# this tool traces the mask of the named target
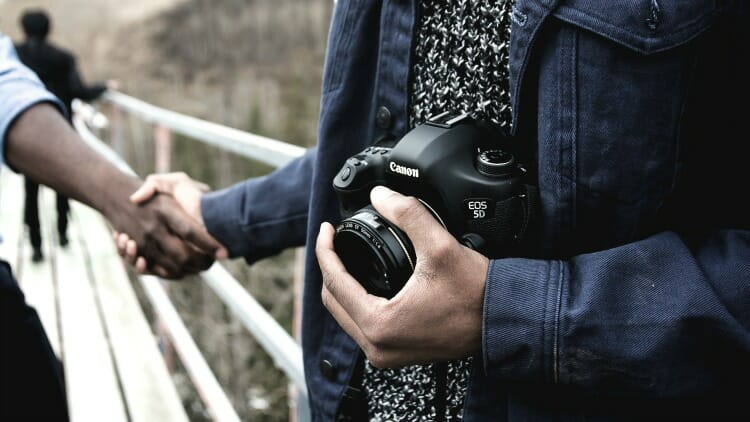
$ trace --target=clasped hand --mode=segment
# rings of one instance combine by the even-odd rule
[[[200,196],[209,189],[205,184],[193,180],[183,173],[169,173],[149,176],[141,187],[129,199],[139,209],[156,208],[159,212],[160,220],[164,222],[163,227],[157,224],[139,237],[134,233],[126,230],[114,232],[115,241],[119,252],[125,261],[133,265],[139,274],[151,273],[167,279],[176,279],[205,270],[217,259],[227,258],[227,250],[206,231],[200,213]]]

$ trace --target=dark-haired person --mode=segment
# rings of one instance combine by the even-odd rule
[[[143,252],[153,263],[153,270],[168,278],[180,278],[186,273],[208,268],[215,257],[223,256],[220,246],[186,214],[172,198],[162,195],[138,207],[127,199],[143,182],[120,171],[85,144],[72,129],[64,117],[65,108],[42,84],[33,72],[19,63],[10,39],[0,34],[0,162],[68,196],[91,206],[100,211],[116,228],[133,234],[143,246]],[[13,278],[9,264],[0,259],[0,421],[68,421],[64,388],[59,366],[36,312],[26,304],[23,294]],[[1,206],[16,206],[4,201]]]
[[[749,55],[750,12],[742,1],[624,0],[600,1],[566,0],[362,0],[339,0],[335,7],[326,58],[317,148],[275,173],[206,195],[184,178],[152,177],[136,200],[154,191],[179,192],[181,202],[232,254],[252,262],[291,246],[307,243],[302,344],[313,420],[465,420],[480,421],[727,419],[746,414],[746,384],[750,371],[750,212],[747,199],[748,100],[750,87],[745,60]],[[490,260],[463,246],[437,223],[417,200],[378,186],[370,192],[373,206],[411,238],[417,254],[415,274],[392,300],[372,296],[347,272],[332,248],[333,226],[340,218],[332,180],[347,159],[385,135],[398,139],[429,116],[445,111],[464,111],[507,127],[538,182],[541,206],[540,249],[531,256]]]
[[[94,100],[107,90],[107,85],[99,84],[89,86],[84,83],[77,68],[75,55],[49,42],[48,38],[51,28],[51,22],[47,13],[41,10],[30,10],[22,13],[21,24],[25,37],[24,41],[16,45],[17,54],[21,62],[36,73],[47,89],[62,101],[67,110],[67,115],[70,120],[73,99],[78,98],[85,101]],[[39,220],[38,197],[38,182],[29,177],[25,177],[25,202],[24,215],[33,251],[32,260],[36,262],[43,259],[42,242]],[[69,206],[68,200],[64,195],[57,193],[56,201],[57,215],[57,229],[60,243],[63,247],[68,244],[67,231]],[[115,86],[115,82],[110,80],[109,85]]]

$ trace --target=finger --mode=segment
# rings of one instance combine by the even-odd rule
[[[161,278],[169,280],[178,280],[184,277],[185,273],[177,269],[166,263],[162,265],[156,263],[152,260],[146,259],[145,265],[145,269],[143,270],[143,274],[155,275]]]
[[[173,279],[175,278],[170,271],[167,270],[163,267],[156,265],[152,265],[147,271],[158,276],[159,277],[166,279]]]
[[[137,254],[138,251],[137,244],[134,240],[130,239],[126,242],[125,255],[125,259],[132,265],[134,265],[138,257]]]
[[[157,192],[157,185],[155,181],[147,179],[133,194],[129,197],[130,201],[136,204],[140,204],[152,198]]]
[[[368,294],[361,284],[349,274],[333,248],[334,227],[328,223],[322,223],[316,245],[316,254],[323,277],[323,282],[331,294],[353,320],[360,321],[367,318],[371,310],[375,310],[385,299]]]
[[[197,222],[177,206],[172,207],[166,206],[162,208],[161,213],[168,228],[179,237],[193,245],[200,251],[209,256],[216,256],[220,259],[226,258],[228,254],[226,248],[215,239]]]
[[[113,242],[119,255],[125,260],[125,249],[120,248],[119,245],[119,241],[120,233],[118,232],[114,232],[113,235]]]
[[[124,255],[126,249],[127,241],[129,240],[129,236],[127,234],[123,233],[119,233],[116,240],[116,244],[121,256],[125,256]]]
[[[170,196],[158,195],[146,205],[154,214],[157,224],[152,224],[148,232],[144,233],[143,239],[137,240],[140,255],[144,256],[150,264],[149,270],[153,270],[155,265],[162,267],[168,274],[161,272],[157,273],[161,276],[169,278],[177,278],[194,268],[199,269],[207,269],[213,262],[213,250],[210,254],[197,252],[193,246],[175,234],[167,223],[169,219],[164,215],[180,214],[180,221],[196,224],[179,206]]]
[[[140,254],[147,259],[149,265],[148,269],[153,272],[155,266],[157,265],[166,270],[169,275],[167,278],[172,278],[182,273],[181,268],[188,258],[189,252],[188,247],[183,241],[172,234],[163,225],[154,229],[143,242],[139,242],[140,248]],[[166,276],[163,274],[157,274],[161,276]]]
[[[401,347],[381,344],[375,344],[368,338],[360,327],[352,318],[324,285],[322,289],[321,296],[323,303],[345,332],[350,335],[363,351],[371,364],[379,368],[385,368],[401,366],[412,361],[420,361],[421,357],[415,353],[420,350],[418,346],[405,349]]]
[[[413,244],[417,255],[430,250],[442,242],[455,242],[454,238],[446,231],[442,225],[424,205],[415,198],[402,195],[383,186],[377,186],[372,189],[370,197],[372,205],[380,214],[405,232]]]
[[[140,274],[145,274],[147,270],[148,266],[148,264],[147,260],[143,257],[138,257],[135,263],[134,267],[136,272]]]
[[[134,203],[139,204],[144,202],[150,199],[157,193],[173,194],[174,186],[181,182],[192,181],[184,172],[175,172],[173,173],[149,175],[144,183],[130,196],[130,200]]]
[[[340,325],[357,343],[364,350],[368,350],[371,346],[366,337],[360,328],[336,299],[324,283],[322,288],[321,299],[324,305]]]
[[[194,273],[208,269],[214,263],[213,252],[209,251],[201,250],[191,243],[189,243],[178,234],[168,231],[168,236],[160,237],[159,246],[165,256],[169,257],[171,262],[162,264],[164,268],[171,272],[177,272],[181,274]],[[174,264],[177,268],[173,268],[170,264]]]
[[[213,264],[214,260],[212,256],[208,255],[191,245],[188,245],[195,256],[191,256],[185,264],[184,263],[183,272],[186,274],[195,274],[208,269]]]
[[[196,181],[194,181],[194,184],[197,189],[204,193],[208,192],[211,190],[210,186],[204,183]]]

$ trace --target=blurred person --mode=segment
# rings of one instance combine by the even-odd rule
[[[117,84],[114,80],[107,83],[88,86],[83,82],[77,68],[75,56],[69,52],[48,42],[52,22],[44,10],[27,10],[22,15],[20,21],[26,39],[21,43],[16,45],[17,54],[21,62],[36,73],[47,89],[61,100],[66,109],[68,120],[72,125],[72,100],[78,98],[84,101],[91,101],[96,99],[106,91],[107,87],[115,88]],[[33,250],[32,261],[37,262],[43,260],[42,242],[39,219],[38,194],[39,184],[30,177],[25,177],[25,202],[24,215]],[[56,198],[58,239],[61,246],[66,246],[68,242],[67,233],[69,206],[67,198],[58,192]]]
[[[220,245],[188,216],[172,198],[163,194],[137,207],[128,198],[143,182],[122,172],[85,144],[65,119],[66,109],[59,100],[46,90],[34,73],[19,62],[10,39],[0,34],[0,162],[48,186],[101,212],[115,228],[131,233],[143,247],[142,253],[154,262],[151,270],[166,278],[179,279],[187,272],[199,271],[209,267],[215,258],[224,256]],[[60,365],[53,352],[36,311],[25,303],[24,296],[14,279],[9,264],[0,259],[0,421],[68,421],[68,414]]]
[[[307,244],[302,339],[306,378],[313,420],[482,420],[501,421],[718,419],[744,414],[744,383],[750,373],[750,216],[746,196],[746,103],[750,89],[742,59],[748,55],[749,12],[745,2],[499,0],[485,3],[453,0],[339,1],[335,5],[326,57],[317,146],[277,171],[210,194],[182,174],[150,176],[133,200],[139,203],[155,193],[170,193],[235,256],[251,263],[289,247]],[[374,208],[409,236],[416,252],[416,270],[401,291],[390,300],[368,294],[341,263],[333,248],[334,227],[341,218],[332,182],[346,160],[383,137],[400,139],[414,126],[443,111],[463,111],[506,127],[539,187],[541,208],[540,249],[530,256],[489,259],[457,242],[418,200],[376,186],[369,197]],[[138,256],[138,244],[120,235],[120,253],[140,271],[147,271],[148,259]]]

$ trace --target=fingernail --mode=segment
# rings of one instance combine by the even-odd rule
[[[372,189],[371,194],[371,202],[379,202],[385,199],[393,193],[393,191],[383,186],[377,186]]]

